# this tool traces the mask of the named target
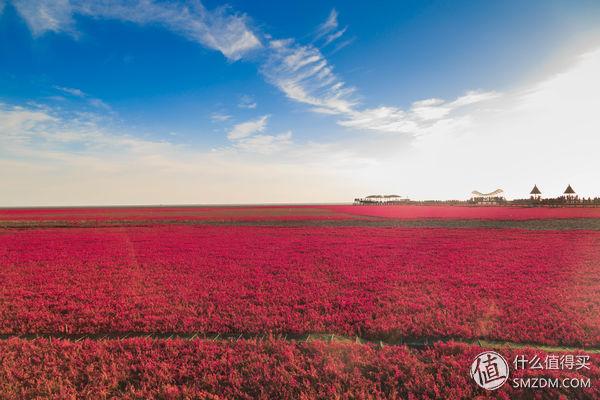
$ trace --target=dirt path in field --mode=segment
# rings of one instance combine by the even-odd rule
[[[498,349],[509,348],[517,349],[522,348],[535,349],[548,352],[580,352],[600,354],[600,347],[556,346],[537,343],[526,343],[480,339],[473,339],[454,337],[442,337],[398,338],[391,340],[378,340],[324,333],[296,334],[225,334],[181,333],[113,333],[80,335],[74,334],[69,335],[61,334],[25,334],[21,335],[5,334],[0,334],[0,340],[20,339],[24,340],[47,339],[66,340],[76,342],[84,340],[121,340],[135,338],[142,338],[164,340],[176,339],[214,341],[261,340],[314,341],[338,342],[363,344],[368,343],[384,346],[402,345],[413,348],[431,347],[438,343],[446,343],[450,342],[477,345],[483,348],[494,348]]]
[[[600,230],[600,218],[552,219],[526,220],[488,220],[466,219],[394,219],[371,217],[367,218],[333,219],[279,220],[196,220],[169,220],[163,219],[155,220],[133,221],[129,220],[95,221],[0,221],[0,229],[28,229],[51,228],[88,228],[111,227],[141,227],[169,225],[218,226],[261,226],[284,227],[362,227],[437,228],[474,228],[499,229],[550,230]]]

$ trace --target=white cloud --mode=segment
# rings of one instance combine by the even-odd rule
[[[246,16],[229,12],[225,7],[210,11],[206,10],[200,2],[171,3],[148,0],[110,0],[97,2],[82,0],[13,0],[18,11],[26,21],[33,33],[37,36],[49,31],[75,33],[73,15],[80,15],[126,21],[142,24],[153,24],[160,25],[189,39],[212,49],[219,51],[229,59],[234,61],[240,59],[249,52],[261,47],[261,42],[248,26]]]
[[[233,143],[233,148],[247,152],[265,155],[275,153],[289,148],[292,144],[292,132],[290,131],[276,135],[266,134],[263,133],[266,129],[269,116],[266,115],[256,119],[237,124],[233,128],[226,137]]]
[[[331,55],[332,55],[338,52],[344,48],[348,46],[354,42],[356,38],[354,37],[349,39],[348,39],[341,42],[337,44],[333,50],[328,53]]]
[[[479,91],[468,91],[466,94],[458,98],[449,105],[451,109],[453,109],[465,106],[471,105],[476,103],[494,99],[499,97],[501,95],[498,93],[493,91],[489,92]]]
[[[338,20],[338,14],[336,10],[332,9],[326,21],[321,24],[317,29],[315,36],[315,40],[322,40],[323,42],[322,47],[326,46],[335,41],[344,35],[347,30],[347,26],[341,29],[338,29],[339,25]]]
[[[69,0],[12,0],[13,4],[25,20],[30,29],[35,36],[41,35],[47,32],[74,32],[73,9]]]
[[[310,45],[301,45],[291,39],[270,41],[268,59],[262,66],[261,70],[267,80],[278,88],[291,100],[311,106],[310,110],[316,113],[338,116],[338,125],[353,129],[374,132],[419,135],[438,122],[451,115],[460,112],[463,108],[494,99],[498,94],[494,92],[471,91],[451,102],[438,99],[430,99],[414,102],[408,111],[394,106],[366,107],[361,105],[355,96],[356,89],[350,87],[333,72],[333,68],[317,47]],[[342,36],[346,29],[338,30],[337,12],[334,8],[326,21],[317,29],[317,37],[335,36],[326,40],[326,44]]]
[[[90,105],[94,106],[94,107],[106,110],[111,110],[112,108],[106,103],[102,100],[97,98],[90,98],[88,101]]]
[[[124,134],[115,134],[107,132],[97,125],[98,116],[86,113],[71,114],[67,116],[61,116],[56,111],[42,107],[29,107],[11,106],[0,103],[0,142],[4,146],[0,147],[9,155],[36,150],[43,151],[49,148],[53,148],[55,153],[61,148],[68,153],[72,152],[77,153],[70,145],[77,145],[81,152],[92,152],[108,148],[121,151],[126,148],[135,152],[145,149],[162,146],[166,143],[145,140]],[[8,153],[12,148],[17,153]]]
[[[81,90],[76,88],[65,87],[61,86],[54,86],[54,88],[70,95],[77,97],[84,97],[88,96]]]
[[[231,119],[231,115],[229,115],[224,113],[214,112],[216,113],[212,113],[210,117],[213,122],[223,122],[227,121]]]
[[[314,111],[331,114],[338,114],[350,112],[357,102],[353,97],[354,89],[345,85],[334,73],[332,67],[316,47],[309,45],[298,45],[292,40],[272,40],[269,45],[270,53],[267,61],[262,67],[262,71],[268,81],[280,89],[289,99],[312,106]]]
[[[236,140],[240,139],[245,138],[256,133],[263,132],[267,124],[268,116],[266,115],[257,119],[248,121],[242,123],[236,124],[233,128],[227,135],[229,140]]]
[[[110,111],[113,109],[107,103],[100,99],[91,97],[83,91],[81,89],[61,86],[54,86],[54,88],[62,92],[75,97],[87,100],[88,104],[94,107],[108,111]]]
[[[384,132],[405,133],[410,133],[416,130],[417,126],[413,121],[410,121],[407,115],[403,110],[393,107],[377,107],[379,108],[367,109],[360,111],[353,111],[347,116],[350,118],[339,121],[339,124],[346,127],[365,130],[372,130]]]
[[[438,120],[448,115],[452,111],[452,107],[446,105],[444,101],[440,99],[427,99],[413,103],[411,110],[412,113],[415,118],[424,121]]]
[[[0,103],[0,132],[4,135],[8,135],[12,133],[16,133],[20,130],[29,130],[36,126],[39,123],[51,121],[55,119],[43,110],[34,110],[16,106],[10,106]]]
[[[338,121],[339,125],[351,128],[379,132],[418,135],[426,132],[435,124],[448,118],[456,118],[469,106],[475,106],[480,103],[498,98],[499,94],[495,92],[479,92],[471,91],[451,102],[447,102],[441,99],[434,98],[417,101],[412,104],[410,109],[406,111],[396,107],[384,106],[375,108],[352,111],[346,114],[346,118]]]
[[[346,31],[347,31],[347,27],[327,35],[324,41],[324,46],[326,46],[331,43],[343,36]]]
[[[292,144],[292,132],[290,131],[277,135],[256,135],[249,137],[243,138],[235,143],[235,147],[242,150],[262,154],[269,154],[280,151],[288,147]]]
[[[338,25],[338,14],[336,10],[332,9],[328,17],[325,22],[320,25],[317,30],[317,37],[321,37],[334,30],[337,29]]]

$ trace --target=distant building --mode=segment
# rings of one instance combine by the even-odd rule
[[[565,190],[564,193],[564,197],[568,200],[572,200],[576,198],[577,197],[576,193],[573,189],[570,184],[569,184]]]
[[[502,189],[496,189],[495,191],[488,193],[483,193],[475,190],[471,192],[471,197],[470,201],[477,204],[498,204],[506,201],[505,200]]]
[[[538,200],[542,199],[541,198],[541,192],[537,186],[538,185],[534,185],[534,186],[530,193],[531,197],[531,199]]]

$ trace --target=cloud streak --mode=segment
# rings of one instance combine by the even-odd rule
[[[328,45],[332,43],[338,39],[342,37],[347,30],[347,26],[341,29],[338,29],[339,25],[338,20],[338,12],[334,9],[332,9],[326,21],[321,24],[317,29],[315,36],[315,40],[319,40],[323,42],[323,47]]]
[[[239,109],[240,108],[247,109],[254,109],[257,107],[257,103],[253,98],[252,96],[246,95],[242,95],[238,104]]]
[[[82,90],[75,88],[66,87],[58,86],[54,86],[54,88],[63,92],[70,95],[78,97],[85,97],[87,96]]]
[[[288,131],[284,133],[276,135],[256,135],[249,137],[243,138],[235,143],[236,148],[244,151],[266,155],[281,151],[292,145],[292,131]]]
[[[268,116],[266,115],[257,119],[248,121],[242,123],[236,124],[233,128],[227,135],[229,140],[236,140],[244,138],[259,132],[263,132],[267,124]]]
[[[108,132],[100,127],[97,123],[97,116],[85,113],[74,114],[67,116],[62,116],[56,111],[46,107],[31,107],[13,106],[0,103],[0,141],[6,156],[13,156],[25,153],[56,154],[62,151],[73,154],[78,153],[86,153],[103,152],[107,150],[121,152],[125,150],[138,153],[150,149],[158,149],[170,145],[166,142],[152,141],[141,139],[125,134],[117,134]],[[48,152],[48,148],[53,150]]]
[[[299,45],[293,40],[273,40],[269,43],[270,55],[261,70],[268,81],[278,88],[291,100],[312,106],[311,110],[320,113],[336,115],[350,112],[358,102],[353,97],[355,89],[348,86],[333,72],[333,68],[318,49],[311,45]]]
[[[101,99],[92,97],[80,89],[76,88],[67,87],[61,86],[54,86],[55,89],[74,97],[86,100],[88,104],[96,108],[103,109],[107,111],[112,111],[111,107]]]
[[[50,32],[67,32],[72,34],[76,33],[73,18],[73,8],[70,0],[57,0],[53,1],[43,0],[12,0],[13,5],[24,19],[35,37]]]
[[[364,108],[357,99],[356,89],[349,86],[333,72],[333,68],[318,48],[311,45],[299,45],[292,39],[287,40],[273,40],[269,43],[270,53],[269,60],[262,66],[262,72],[268,81],[278,88],[291,100],[310,106],[310,110],[317,113],[333,115],[339,118],[337,122],[340,126],[356,130],[373,132],[417,135],[422,133],[435,122],[442,120],[451,114],[461,111],[464,107],[473,106],[497,98],[498,92],[470,91],[450,102],[439,99],[428,99],[414,102],[408,110],[393,106],[383,106],[372,108]]]
[[[414,136],[428,132],[430,127],[439,122],[450,120],[459,116],[461,112],[466,112],[465,108],[498,98],[500,94],[496,92],[471,91],[450,102],[440,99],[433,98],[414,102],[408,111],[395,107],[384,106],[350,112],[345,119],[338,121],[341,126],[362,130],[389,133],[400,133],[409,134]]]
[[[227,115],[229,114],[215,112],[210,115],[211,120],[214,122],[225,122],[231,119],[231,115]]]
[[[209,11],[198,1],[166,3],[149,0],[110,0],[97,2],[81,0],[13,0],[13,4],[27,23],[34,35],[38,36],[48,32],[63,32],[77,34],[73,16],[78,15],[132,22],[142,25],[160,25],[206,47],[219,51],[230,60],[235,61],[240,59],[250,52],[262,47],[260,40],[249,27],[247,18],[244,14],[231,13],[227,8],[219,8]]]
[[[328,17],[325,22],[324,22],[318,27],[316,35],[317,38],[320,38],[337,29],[339,24],[338,23],[338,12],[334,9],[332,9]]]
[[[234,148],[242,151],[261,154],[265,155],[275,153],[290,147],[292,144],[292,132],[288,131],[284,133],[275,135],[264,134],[270,116],[266,115],[256,119],[247,121],[234,125],[227,135],[228,139],[232,142]]]

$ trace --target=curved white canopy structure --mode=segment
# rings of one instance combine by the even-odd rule
[[[503,192],[503,190],[501,189],[497,189],[492,192],[488,193],[483,193],[475,190],[470,193],[475,197],[496,197],[500,196]]]

